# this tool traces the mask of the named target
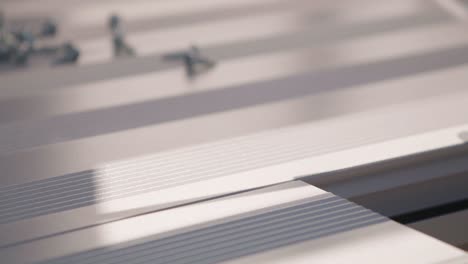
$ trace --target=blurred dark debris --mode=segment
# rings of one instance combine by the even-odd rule
[[[135,52],[133,48],[125,41],[124,33],[121,25],[122,21],[122,19],[117,15],[115,14],[109,17],[109,29],[112,35],[113,52],[115,57],[122,57],[135,56]]]
[[[198,47],[193,45],[186,51],[176,52],[165,55],[164,58],[166,60],[179,60],[183,62],[188,77],[193,77],[212,68],[216,65],[216,62],[212,60],[207,57],[202,55]]]
[[[0,71],[5,69],[2,65],[11,68],[16,68],[26,66],[32,67],[37,65],[44,66],[44,63],[32,63],[31,59],[40,57],[46,64],[53,65],[76,64],[80,57],[81,52],[77,45],[70,41],[57,42],[57,36],[59,32],[59,27],[53,19],[49,18],[39,18],[20,21],[16,20],[11,20],[0,11]],[[216,63],[211,59],[201,54],[200,50],[197,46],[193,45],[186,50],[163,55],[163,60],[180,61],[183,63],[187,75],[190,79],[214,67]],[[114,58],[134,57],[137,55],[134,48],[126,40],[125,34],[122,25],[122,18],[117,14],[113,14],[108,17],[107,26],[112,38],[112,46]],[[44,39],[54,40],[48,42]]]
[[[0,64],[4,64],[16,67],[27,65],[32,57],[42,56],[51,57],[52,64],[69,64],[77,62],[79,55],[78,49],[72,43],[57,44],[42,46],[37,45],[38,40],[49,38],[53,38],[57,35],[58,27],[56,23],[51,19],[46,19],[39,24],[30,22],[13,22],[9,23],[3,12],[0,12]]]

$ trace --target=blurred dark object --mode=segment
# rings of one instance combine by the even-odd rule
[[[58,51],[57,58],[54,60],[53,65],[69,64],[76,63],[79,57],[80,53],[79,51],[73,44],[69,43],[65,43]]]
[[[23,25],[19,27],[7,28],[5,21],[5,17],[0,10],[0,63],[8,64],[16,66],[26,65],[32,55],[49,56],[55,57],[52,64],[54,65],[76,63],[79,57],[80,52],[75,46],[70,43],[40,47],[41,48],[36,47],[36,40],[43,38],[50,38],[56,36],[58,30],[58,26],[53,20],[49,19],[42,23],[39,29],[31,29]]]
[[[116,57],[122,57],[135,56],[135,52],[133,48],[125,41],[124,34],[121,25],[121,18],[117,15],[113,14],[109,19],[109,28],[111,32],[112,36],[113,48],[115,58]]]
[[[42,26],[41,35],[45,37],[52,37],[56,35],[58,30],[56,23],[51,20],[47,20]]]
[[[170,60],[183,60],[186,72],[189,77],[193,77],[198,74],[206,71],[210,69],[216,65],[214,61],[202,55],[198,47],[192,44],[188,51],[178,52],[165,55],[163,59]]]

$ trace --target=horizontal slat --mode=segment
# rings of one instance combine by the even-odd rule
[[[358,205],[299,181],[295,181],[180,207],[169,210],[138,216],[100,225],[67,232],[50,237],[0,249],[0,255],[5,261],[21,264],[31,263],[52,264],[92,264],[96,263],[109,264],[127,263],[131,264],[164,263],[170,264],[217,263],[228,261],[244,263],[272,263],[261,257],[287,250],[294,250],[299,252],[281,254],[281,257],[290,259],[290,263],[295,263],[296,257],[301,261],[319,258],[321,263],[328,263],[340,257],[353,262],[376,260],[383,255],[388,263],[410,260],[414,263],[424,263],[430,260],[436,261],[451,259],[462,255],[461,251],[400,225]],[[365,250],[369,244],[374,245],[373,250]],[[392,250],[388,251],[388,242],[393,244]],[[420,254],[423,250],[429,250],[430,254]]]

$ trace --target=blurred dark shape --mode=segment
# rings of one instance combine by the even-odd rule
[[[56,23],[51,20],[47,20],[47,21],[43,23],[41,31],[41,36],[46,37],[52,37],[56,35],[58,30]]]
[[[1,27],[0,30],[0,62],[10,62],[12,58],[12,55],[16,53],[16,40],[14,36],[8,32],[4,31]]]
[[[73,44],[69,43],[65,43],[57,52],[57,58],[54,60],[53,65],[69,64],[76,63],[79,57],[80,53],[79,51]]]
[[[25,33],[15,33],[8,31],[5,27],[3,15],[0,14],[0,63],[8,63],[16,65],[23,65],[27,63],[29,56],[33,49],[34,43],[34,38],[31,34]]]
[[[34,52],[36,37],[32,32],[28,31],[23,31],[15,33],[15,34],[18,41],[18,50],[28,56],[33,52]]]
[[[115,58],[116,57],[122,57],[135,56],[135,52],[133,48],[125,41],[124,34],[121,25],[121,18],[118,16],[114,14],[109,19],[109,25],[108,25],[112,35],[113,49]]]
[[[80,54],[79,50],[71,43],[67,43],[56,46],[48,46],[37,48],[35,45],[36,40],[40,38],[45,38],[54,37],[58,31],[58,27],[56,23],[50,19],[47,19],[38,30],[27,30],[23,28],[17,29],[8,29],[5,24],[5,18],[2,12],[0,10],[0,63],[6,63],[16,65],[26,65],[31,55],[45,55],[55,57],[52,64],[56,65],[76,63]]]
[[[24,65],[28,63],[29,57],[32,52],[32,47],[29,41],[27,44],[23,43],[20,44],[16,49],[14,54],[13,61],[16,65]]]
[[[178,52],[165,55],[163,59],[170,60],[183,60],[186,72],[189,77],[193,77],[197,75],[210,69],[216,65],[216,62],[202,55],[198,47],[192,44],[188,51]]]

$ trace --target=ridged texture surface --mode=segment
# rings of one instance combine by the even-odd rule
[[[95,203],[96,186],[94,179],[96,174],[92,171],[82,171],[84,172],[70,174],[66,175],[33,182],[28,184],[16,185],[9,188],[4,188],[0,189],[0,224],[3,224],[19,220],[81,207],[91,205]]]
[[[321,126],[319,122],[272,131],[170,151],[162,152],[152,155],[107,164],[93,170],[48,179],[25,184],[6,186],[0,189],[0,224],[41,215],[68,210],[113,199],[125,197],[205,180],[319,155],[367,144],[378,142],[428,129],[432,126],[394,127],[390,134],[386,125],[386,120],[377,116],[364,121],[374,124],[361,134],[343,132],[342,121],[327,122],[327,126]]]
[[[386,221],[387,219],[373,212],[341,198],[328,195],[319,200],[309,200],[283,207],[251,214],[245,217],[232,220],[227,220],[217,224],[138,244],[134,244],[130,246],[120,245],[114,248],[103,248],[57,259],[41,263],[56,264],[71,264],[75,263],[86,264],[101,263],[99,264],[122,263],[137,264],[154,263],[158,264],[163,263],[179,264],[186,263],[216,263],[285,246],[334,234]]]

